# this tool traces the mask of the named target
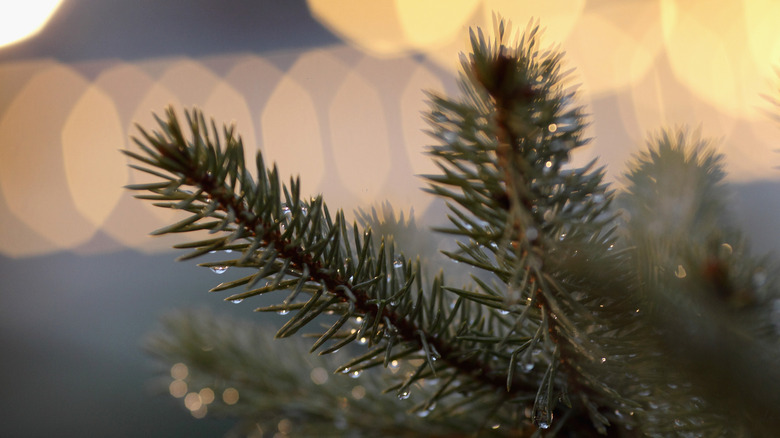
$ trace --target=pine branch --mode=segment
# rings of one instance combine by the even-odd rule
[[[738,393],[738,385],[725,385],[727,392],[713,390],[713,378],[692,379],[717,338],[736,351],[741,341],[755,358],[728,362],[743,372],[776,358],[777,327],[766,327],[779,284],[766,261],[750,258],[738,233],[724,219],[721,156],[668,134],[652,139],[650,152],[639,157],[628,176],[630,188],[617,202],[632,216],[628,224],[613,206],[615,199],[594,162],[580,168],[568,167],[569,154],[586,143],[584,110],[577,105],[558,51],[540,49],[538,28],[532,25],[511,44],[511,28],[497,20],[495,41],[472,31],[472,55],[463,58],[462,96],[455,99],[430,93],[431,112],[426,116],[437,144],[429,149],[441,173],[427,176],[429,192],[448,201],[450,226],[437,229],[455,238],[457,250],[444,252],[453,261],[473,267],[472,284],[458,287],[447,284],[442,273],[429,280],[419,258],[406,256],[388,236],[376,236],[371,227],[348,224],[342,211],[331,215],[321,197],[303,200],[297,178],[281,185],[276,168],[266,169],[261,154],[256,155],[256,177],[247,170],[241,141],[230,127],[220,131],[198,111],[187,112],[185,130],[171,108],[152,134],[140,128],[139,153],[125,150],[155,182],[130,186],[157,206],[185,211],[190,216],[152,233],[209,232],[205,239],[176,246],[191,251],[180,260],[229,249],[237,258],[200,264],[219,273],[231,268],[251,268],[249,275],[213,287],[212,292],[235,291],[225,299],[236,302],[275,291],[290,291],[281,303],[256,310],[290,314],[275,337],[290,337],[316,322],[324,325],[310,349],[325,354],[352,347],[358,352],[335,371],[356,374],[403,361],[410,371],[384,384],[402,400],[425,382],[437,381],[413,411],[426,412],[436,405],[438,416],[477,412],[467,423],[516,436],[588,436],[597,433],[615,436],[693,434],[717,436],[765,432],[773,427],[749,424],[755,415],[741,412],[735,424],[727,424],[727,411],[742,408],[738,404],[718,402],[718,395]],[[773,371],[748,380],[758,402],[734,397],[755,410],[776,400]],[[688,362],[666,359],[703,340]],[[720,366],[717,378],[739,379]],[[684,199],[663,198],[678,189],[684,190]],[[714,307],[706,301],[714,293],[721,303]]]
[[[599,333],[592,330],[595,325],[604,324],[615,330],[617,321],[604,320],[602,309],[607,302],[614,311],[627,306],[598,293],[598,288],[628,290],[630,278],[624,273],[595,279],[593,272],[604,272],[606,266],[619,266],[627,260],[625,252],[611,251],[615,243],[613,218],[607,214],[612,196],[601,182],[602,170],[591,171],[592,165],[573,170],[562,169],[571,151],[587,143],[582,134],[585,125],[581,108],[572,105],[574,92],[565,88],[566,74],[560,72],[561,55],[553,51],[540,51],[537,28],[530,27],[514,50],[504,44],[510,32],[499,22],[496,42],[490,43],[481,32],[472,33],[472,55],[463,62],[465,103],[434,96],[434,134],[447,144],[432,153],[443,162],[444,177],[432,176],[432,192],[452,199],[467,211],[462,213],[452,206],[454,229],[444,231],[468,237],[474,243],[461,246],[461,254],[451,254],[456,259],[496,274],[507,287],[505,302],[516,307],[526,306],[515,324],[524,324],[531,308],[540,310],[532,324],[532,345],[518,344],[511,357],[515,358],[528,347],[543,345],[550,356],[550,367],[542,380],[534,405],[534,421],[543,427],[550,424],[559,398],[572,407],[566,395],[570,386],[596,400],[598,406],[632,407],[636,404],[618,395],[602,376],[608,373],[607,352],[591,343]],[[592,407],[595,403],[584,397],[582,404],[599,430],[605,433],[609,420]],[[573,296],[574,288],[592,288],[585,296]],[[459,189],[455,192],[441,188],[444,183]],[[589,259],[575,256],[579,253],[586,254]],[[510,363],[510,373],[517,364]]]
[[[619,202],[627,213],[626,233],[631,243],[637,246],[637,264],[649,317],[660,335],[660,349],[674,369],[694,385],[692,398],[705,398],[710,409],[722,418],[732,418],[731,433],[736,433],[742,428],[754,436],[768,436],[778,429],[780,374],[768,364],[778,362],[780,352],[776,348],[780,327],[768,327],[778,295],[776,265],[767,259],[751,257],[745,240],[726,212],[731,195],[724,183],[723,156],[715,152],[711,143],[683,130],[661,132],[650,139],[648,151],[636,157],[627,178],[630,184]]]
[[[461,426],[469,424],[468,430],[478,429],[486,412],[459,411],[460,424],[451,423],[446,402],[439,406],[428,405],[423,397],[413,397],[417,415],[395,415],[409,409],[407,400],[383,396],[382,389],[393,382],[383,373],[367,372],[331,375],[328,371],[336,368],[340,359],[334,356],[307,356],[308,347],[302,339],[293,339],[281,344],[273,344],[268,327],[224,317],[219,317],[205,311],[186,311],[169,315],[163,321],[163,327],[146,341],[146,349],[167,366],[161,373],[169,374],[172,367],[174,376],[160,376],[160,392],[172,391],[187,404],[184,393],[211,394],[215,396],[197,398],[196,415],[208,414],[240,419],[234,432],[243,436],[258,428],[270,434],[281,425],[290,429],[286,433],[295,436],[342,436],[353,433],[361,436],[436,437],[461,437],[470,436]],[[430,395],[430,385],[426,381],[414,386],[417,392]],[[404,374],[408,369],[397,362],[392,364],[392,374]],[[485,436],[498,435],[496,431],[488,429]]]
[[[292,181],[289,190],[279,184],[275,169],[266,171],[258,154],[258,180],[253,181],[244,167],[241,142],[226,128],[221,139],[212,124],[213,142],[202,126],[206,126],[202,113],[196,111],[187,115],[191,138],[186,140],[174,111],[169,109],[166,121],[159,120],[159,131],[151,135],[142,130],[143,140],[135,140],[148,156],[126,151],[130,156],[169,173],[166,186],[148,185],[128,187],[152,192],[154,200],[174,202],[157,204],[165,207],[187,210],[191,216],[173,225],[157,230],[153,234],[206,230],[223,236],[180,245],[195,250],[179,258],[186,260],[209,252],[230,249],[242,252],[238,259],[203,264],[218,271],[233,267],[255,267],[256,273],[212,289],[218,291],[245,285],[249,290],[225,298],[231,301],[243,300],[252,296],[286,288],[294,291],[281,305],[258,309],[262,311],[297,311],[279,331],[277,337],[290,336],[320,315],[335,311],[343,316],[316,343],[317,348],[330,339],[343,338],[332,349],[363,338],[369,346],[379,346],[341,371],[357,371],[388,362],[402,346],[406,356],[421,350],[432,373],[447,375],[449,367],[465,387],[474,381],[481,387],[501,389],[509,387],[510,391],[494,391],[493,397],[507,399],[518,393],[536,391],[536,385],[519,375],[511,376],[508,386],[506,373],[478,355],[468,354],[476,343],[452,338],[454,321],[462,326],[472,320],[481,321],[479,309],[463,303],[447,309],[440,277],[428,292],[422,287],[418,263],[412,264],[405,260],[389,260],[393,247],[382,242],[378,251],[373,250],[370,229],[364,235],[353,225],[354,248],[349,240],[343,214],[339,211],[333,221],[320,197],[308,204],[300,199],[297,181]],[[349,318],[363,318],[361,328],[347,336],[337,329]],[[428,375],[420,372],[397,388],[402,396],[414,382]],[[302,292],[311,295],[305,302],[293,302]],[[251,289],[264,278],[267,284],[259,288]],[[181,187],[195,186],[194,193]],[[496,324],[491,317],[487,324]],[[218,149],[223,142],[226,150]],[[282,191],[286,202],[280,200]]]

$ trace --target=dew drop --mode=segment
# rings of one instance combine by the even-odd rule
[[[559,241],[562,241],[566,238],[567,234],[565,233],[561,233],[559,237]]]
[[[362,374],[362,370],[354,370],[356,371],[349,372],[349,376],[354,379],[354,378],[358,378]]]
[[[357,342],[361,345],[363,345],[367,344],[368,340],[368,338],[366,337],[360,337]]]
[[[542,429],[548,429],[552,423],[553,417],[553,413],[545,409],[539,409],[534,412],[534,421],[537,426]]]
[[[552,133],[556,132],[558,127],[557,126],[555,123],[551,123],[548,127],[549,132]]]
[[[228,269],[228,266],[214,266],[210,268],[213,272],[217,274],[221,274],[225,273]]]
[[[285,315],[289,314],[289,310],[287,309],[282,309],[276,312],[278,313],[276,314],[281,315]]]
[[[242,299],[235,299],[230,301],[231,303],[238,304],[242,302],[244,300]]]
[[[232,249],[225,249],[224,252],[227,253],[232,253]]]
[[[508,315],[510,312],[507,310],[501,309],[497,311],[499,312],[498,313],[502,315]]]
[[[600,360],[601,363],[605,363],[607,359],[604,357],[603,356]]]
[[[522,369],[523,372],[527,373],[533,370],[535,365],[533,364],[535,363],[525,363],[521,365]]]
[[[410,396],[410,392],[408,389],[398,393],[397,397],[401,400],[405,400],[409,398]]]
[[[402,260],[398,257],[393,260],[393,267],[396,268],[401,268],[403,265]]]

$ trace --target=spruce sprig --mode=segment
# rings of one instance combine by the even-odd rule
[[[239,255],[234,259],[202,264],[220,270],[235,267],[252,268],[252,274],[217,286],[212,291],[246,288],[225,298],[233,302],[280,290],[291,291],[281,303],[256,310],[294,312],[275,336],[288,337],[327,313],[339,315],[311,346],[327,354],[357,341],[369,350],[336,370],[347,373],[387,364],[394,359],[424,358],[413,373],[389,389],[404,398],[414,383],[433,376],[446,381],[427,404],[436,403],[455,390],[473,395],[457,402],[501,407],[511,401],[531,409],[530,419],[541,431],[550,427],[554,417],[586,412],[601,431],[609,421],[593,406],[612,405],[617,394],[592,368],[602,367],[606,353],[586,341],[599,334],[590,329],[597,321],[588,305],[599,301],[589,294],[577,296],[574,289],[593,285],[572,268],[582,264],[575,253],[584,249],[601,254],[599,262],[615,261],[608,250],[614,239],[603,229],[611,220],[605,216],[611,197],[602,181],[602,170],[562,169],[571,150],[584,144],[582,109],[572,105],[573,93],[563,86],[559,53],[539,51],[538,31],[532,27],[513,52],[504,45],[505,31],[502,23],[494,46],[481,33],[472,35],[472,56],[464,61],[462,84],[466,100],[457,101],[431,95],[433,108],[428,118],[442,144],[430,150],[444,174],[430,177],[429,191],[454,201],[450,218],[454,228],[444,231],[461,236],[459,251],[446,254],[495,276],[488,278],[473,276],[476,287],[449,287],[441,274],[425,285],[419,262],[397,255],[393,243],[380,237],[376,246],[371,230],[348,224],[340,210],[332,217],[321,197],[303,200],[297,178],[281,185],[276,167],[266,170],[261,153],[256,156],[256,178],[245,166],[242,142],[231,127],[220,131],[197,110],[185,112],[185,129],[171,108],[152,134],[139,127],[142,136],[134,140],[144,153],[125,152],[148,166],[140,169],[162,178],[163,182],[128,187],[153,193],[139,197],[158,201],[155,205],[187,211],[191,216],[152,234],[205,230],[218,236],[177,246],[193,250],[179,259],[190,259],[210,252],[231,249]],[[529,420],[508,406],[509,418],[522,429]],[[585,389],[578,401],[567,398],[570,385]],[[343,327],[360,317],[358,329],[349,332]]]
[[[452,300],[446,296],[442,277],[437,277],[429,289],[422,283],[419,263],[400,258],[394,259],[394,245],[381,240],[377,250],[370,229],[361,232],[355,224],[348,228],[342,212],[337,212],[333,220],[320,197],[307,202],[300,198],[298,181],[292,179],[289,188],[279,183],[276,169],[264,170],[261,154],[257,156],[258,177],[254,180],[244,166],[242,142],[227,127],[220,136],[213,123],[210,134],[205,128],[205,118],[199,110],[185,113],[189,130],[186,135],[174,111],[169,108],[166,120],[158,119],[159,130],[151,134],[140,128],[143,137],[134,140],[146,155],[125,151],[130,156],[150,166],[167,172],[165,183],[134,185],[127,188],[152,192],[138,197],[159,201],[154,205],[187,211],[191,216],[152,234],[176,233],[203,230],[220,236],[176,246],[194,250],[179,259],[186,260],[214,251],[231,250],[238,255],[233,259],[201,264],[219,270],[235,267],[254,268],[250,275],[216,286],[214,292],[243,287],[247,290],[229,296],[225,300],[236,301],[279,290],[292,291],[281,304],[256,309],[262,311],[296,311],[277,333],[277,337],[289,337],[321,315],[334,313],[340,316],[318,339],[311,349],[329,353],[357,340],[368,345],[369,351],[336,371],[358,371],[399,359],[423,357],[426,365],[394,388],[400,396],[407,394],[412,384],[431,375],[445,378],[455,374],[465,387],[472,381],[488,387],[504,388],[507,374],[483,357],[470,353],[478,350],[476,341],[458,338],[458,333],[469,326],[488,332],[498,323],[495,317],[484,318],[483,309],[468,299]],[[535,382],[515,376],[511,381],[512,391],[498,396],[506,399],[518,391],[536,390]],[[362,322],[354,333],[341,330],[345,323],[358,317]]]
[[[577,436],[614,433],[623,436],[704,431],[718,437],[746,430],[741,424],[723,426],[724,410],[703,400],[712,382],[686,383],[684,370],[663,361],[665,353],[684,350],[697,336],[673,337],[684,330],[667,315],[688,316],[710,311],[688,302],[669,300],[668,290],[740,292],[727,286],[748,284],[757,262],[718,256],[719,232],[730,233],[718,219],[722,214],[720,156],[695,149],[690,156],[671,146],[668,136],[652,140],[659,145],[635,164],[623,209],[646,212],[665,200],[652,184],[665,178],[658,169],[699,179],[694,191],[708,196],[675,239],[655,235],[639,221],[618,219],[614,194],[604,182],[604,171],[592,162],[579,169],[567,164],[571,153],[589,141],[585,136],[586,116],[563,68],[561,52],[541,49],[538,26],[532,25],[515,41],[507,24],[497,20],[495,40],[478,31],[471,33],[471,55],[462,57],[461,98],[429,94],[431,108],[426,118],[438,143],[429,150],[441,173],[426,176],[429,192],[446,200],[450,225],[436,229],[454,238],[457,250],[444,252],[453,261],[474,267],[470,285],[448,285],[443,274],[428,276],[418,257],[409,257],[388,237],[375,235],[371,228],[348,223],[342,210],[332,215],[321,197],[302,198],[298,178],[282,184],[275,166],[267,170],[261,154],[256,155],[254,176],[245,163],[243,145],[231,126],[220,130],[198,110],[186,111],[184,127],[172,108],[151,134],[139,126],[140,136],[134,140],[142,152],[124,152],[141,164],[131,166],[159,178],[157,182],[127,186],[161,207],[182,210],[190,216],[152,233],[209,232],[205,239],[175,246],[190,251],[179,259],[192,259],[211,252],[231,251],[235,258],[201,264],[212,269],[248,268],[248,275],[216,286],[212,292],[233,291],[225,300],[238,301],[273,292],[288,291],[279,303],[256,310],[290,313],[275,337],[289,337],[316,323],[325,324],[310,349],[327,355],[352,344],[366,345],[356,356],[336,368],[335,372],[354,373],[404,360],[411,371],[388,384],[386,390],[405,400],[414,386],[438,381],[414,411],[428,412],[434,405],[441,416],[478,412],[484,427],[498,422],[505,433],[520,436],[552,436],[563,430],[577,430]],[[691,270],[684,285],[673,278],[671,267],[684,264]],[[777,296],[774,278],[760,289],[764,303]],[[712,268],[734,265],[733,278],[714,275]],[[742,332],[743,324],[729,320],[728,335]],[[764,355],[762,347],[750,337],[750,346]],[[687,232],[709,226],[706,234]],[[762,391],[765,400],[775,400],[768,391]],[[674,390],[649,392],[665,385]]]

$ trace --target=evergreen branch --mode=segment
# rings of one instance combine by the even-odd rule
[[[734,383],[717,387],[718,379],[739,381],[731,370],[718,366],[715,378],[689,377],[713,355],[713,338],[732,347],[742,342],[753,358],[722,360],[743,372],[776,358],[777,327],[753,326],[748,321],[768,321],[772,300],[777,300],[777,277],[767,275],[766,261],[747,257],[743,241],[724,218],[721,157],[700,145],[687,146],[684,134],[661,134],[628,174],[629,190],[616,201],[632,216],[628,222],[613,206],[614,194],[603,182],[604,169],[592,162],[581,168],[566,168],[570,152],[587,143],[583,110],[575,104],[559,52],[540,50],[538,26],[530,26],[512,49],[507,44],[511,33],[504,21],[497,21],[494,42],[478,31],[471,34],[472,54],[463,58],[462,97],[456,100],[430,93],[431,111],[426,117],[439,144],[429,148],[441,174],[427,176],[427,191],[446,200],[450,226],[437,229],[456,238],[457,249],[442,254],[473,269],[471,286],[447,286],[442,273],[428,282],[420,261],[396,252],[394,240],[355,223],[350,227],[341,211],[332,216],[321,197],[302,200],[298,179],[281,185],[276,168],[267,169],[258,153],[256,178],[246,169],[241,141],[228,126],[221,132],[198,111],[186,114],[189,130],[186,136],[172,109],[152,134],[140,129],[139,152],[125,152],[144,166],[133,166],[162,181],[127,186],[160,207],[182,210],[191,215],[154,233],[207,232],[216,236],[176,246],[191,251],[179,259],[194,258],[213,251],[237,251],[235,259],[200,264],[221,273],[232,267],[252,268],[252,274],[215,286],[212,293],[245,288],[225,298],[234,302],[283,289],[290,292],[282,302],[256,310],[292,313],[275,336],[289,337],[316,321],[326,322],[309,350],[328,355],[357,342],[367,348],[335,369],[353,376],[403,360],[408,372],[384,383],[385,390],[405,399],[422,387],[427,397],[413,409],[427,416],[438,403],[438,415],[455,415],[472,409],[480,413],[469,424],[500,421],[504,432],[520,436],[553,436],[566,427],[584,437],[595,432],[623,436],[701,432],[717,436],[748,431],[759,435],[775,427],[747,425],[756,415],[742,412],[742,423],[723,427],[725,412],[747,406],[756,411],[764,404],[780,405],[774,385],[761,386],[762,378],[745,379],[755,400],[747,400]],[[689,362],[665,360],[694,344]],[[769,371],[760,376],[771,382],[780,378]],[[722,393],[740,402],[717,402]],[[706,301],[714,294],[719,300],[714,306]],[[697,321],[705,313],[711,321]]]
[[[434,360],[456,369],[461,379],[478,381],[488,387],[506,388],[506,376],[501,368],[496,369],[486,358],[463,353],[468,343],[452,340],[442,322],[458,320],[454,310],[447,312],[440,279],[436,280],[429,294],[422,285],[419,265],[404,261],[391,261],[387,255],[395,253],[391,243],[387,250],[383,241],[378,251],[373,250],[370,236],[364,236],[362,244],[356,231],[353,254],[343,214],[339,211],[333,221],[327,213],[327,208],[319,197],[308,204],[300,199],[298,181],[292,180],[289,190],[279,183],[275,169],[262,170],[262,158],[258,155],[258,179],[253,181],[244,167],[241,143],[226,127],[222,140],[211,123],[215,143],[201,127],[206,124],[200,111],[186,114],[192,137],[187,141],[173,110],[168,110],[166,121],[159,120],[160,130],[151,134],[141,131],[149,146],[143,149],[150,155],[144,161],[174,175],[173,182],[164,187],[143,185],[130,187],[148,191],[163,200],[185,198],[190,201],[185,208],[192,216],[154,232],[158,234],[199,230],[226,234],[222,237],[181,246],[195,249],[179,259],[187,259],[230,247],[242,251],[236,259],[201,264],[221,273],[229,267],[253,267],[259,270],[255,274],[217,286],[213,291],[220,291],[246,285],[247,291],[229,296],[228,300],[237,301],[281,289],[294,288],[293,297],[302,291],[312,295],[305,303],[293,303],[291,298],[279,305],[258,309],[262,311],[297,311],[277,333],[279,337],[289,336],[329,310],[365,320],[359,336],[346,336],[339,346],[365,337],[370,344],[389,342],[397,348],[403,346],[411,351],[422,351],[432,370],[442,368],[432,365]],[[505,399],[518,392],[534,391],[537,387],[524,376],[516,376],[510,384],[511,391],[499,397]],[[319,346],[340,332],[333,326],[345,324],[337,321],[318,341]],[[468,305],[459,308],[463,320],[469,320]],[[382,352],[376,350],[362,359],[367,363]],[[195,186],[197,196],[193,196],[181,186]],[[251,288],[265,278],[266,284],[258,288]],[[418,380],[418,376],[407,382],[403,389]],[[226,146],[224,152],[217,147],[223,141]],[[217,219],[210,222],[198,222],[207,218]],[[282,192],[286,202],[280,202]],[[220,184],[220,177],[228,181]]]
[[[198,406],[187,406],[197,415],[210,414],[239,420],[233,432],[243,436],[258,428],[267,434],[277,430],[281,422],[289,427],[288,435],[338,437],[347,434],[362,436],[435,437],[471,437],[468,431],[477,429],[487,412],[466,410],[457,411],[460,421],[454,424],[446,414],[454,408],[439,395],[434,397],[427,381],[416,387],[414,415],[395,415],[391,413],[409,410],[408,401],[382,395],[382,389],[391,383],[388,377],[369,371],[334,375],[327,372],[337,367],[339,358],[331,356],[309,356],[305,361],[307,348],[300,339],[292,339],[280,345],[272,343],[267,327],[212,314],[205,311],[188,311],[167,315],[163,321],[163,329],[150,336],[144,347],[167,366],[162,370],[166,375],[173,364],[175,369],[185,368],[185,375],[160,376],[159,392],[175,391],[184,386],[189,393],[214,394],[213,398],[198,397]],[[439,401],[439,407],[433,406],[424,401],[423,393]],[[487,429],[484,436],[501,436],[505,431]],[[394,365],[392,370],[399,374],[406,370],[402,365]],[[276,360],[269,360],[270,351]]]
[[[561,56],[553,51],[541,52],[538,46],[538,29],[530,27],[514,50],[505,46],[506,30],[502,22],[498,26],[496,41],[491,44],[480,31],[471,35],[472,54],[463,64],[465,74],[462,83],[468,102],[458,103],[434,95],[434,109],[430,118],[434,135],[447,143],[445,147],[433,148],[431,152],[445,175],[429,177],[431,192],[451,199],[466,210],[449,217],[455,228],[442,231],[468,237],[470,243],[459,243],[459,252],[445,253],[455,260],[495,274],[508,287],[502,305],[479,294],[458,292],[462,297],[503,310],[518,308],[520,317],[514,331],[523,328],[532,305],[541,310],[524,339],[532,339],[530,344],[513,345],[505,334],[503,346],[511,349],[508,376],[513,375],[520,353],[544,344],[551,363],[577,364],[589,362],[604,369],[604,354],[590,346],[586,329],[593,326],[592,310],[572,296],[568,283],[590,282],[591,276],[571,269],[583,264],[572,259],[571,254],[589,247],[589,254],[602,253],[598,264],[588,263],[590,270],[598,270],[603,263],[615,262],[621,255],[607,252],[615,241],[608,238],[615,218],[607,214],[612,195],[602,182],[602,169],[592,170],[593,162],[581,169],[567,170],[562,168],[572,150],[587,143],[581,134],[585,126],[580,109],[572,106],[573,93],[562,87],[566,74],[560,71]],[[559,367],[548,367],[537,392],[534,420],[541,427],[549,427],[558,397],[548,396],[555,386],[557,395],[567,385],[558,379]],[[578,385],[596,394],[600,402],[616,393],[600,380],[593,380],[582,366],[565,368],[571,385]],[[625,276],[619,276],[609,281],[610,287],[626,288]],[[609,422],[591,413],[595,426],[603,432]],[[544,340],[538,333],[546,333]]]
[[[755,323],[766,320],[778,295],[777,278],[766,276],[765,272],[776,272],[768,260],[750,256],[744,239],[725,212],[730,195],[724,184],[723,156],[715,152],[710,143],[684,130],[662,132],[650,138],[648,151],[637,156],[627,176],[630,184],[618,201],[626,213],[626,231],[630,242],[638,248],[636,255],[649,317],[660,334],[660,349],[670,358],[674,368],[695,386],[689,390],[699,398],[698,407],[709,409],[716,418],[735,417],[730,433],[746,430],[753,436],[765,436],[778,429],[778,384],[780,377],[775,369],[761,364],[776,362],[779,354],[775,346],[780,330]],[[686,403],[671,397],[667,397],[666,403]],[[765,418],[758,419],[755,412],[764,412]]]

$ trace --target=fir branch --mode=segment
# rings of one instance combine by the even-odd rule
[[[438,380],[414,410],[428,413],[436,404],[438,416],[478,410],[484,429],[499,420],[505,433],[521,436],[552,436],[559,433],[666,436],[677,433],[706,433],[715,436],[772,430],[762,425],[746,425],[755,415],[739,415],[743,423],[724,425],[725,411],[741,407],[718,402],[712,379],[689,379],[686,373],[701,366],[715,338],[734,348],[743,340],[750,353],[768,363],[776,357],[777,328],[751,326],[748,320],[771,320],[767,310],[778,296],[777,279],[765,262],[748,257],[742,239],[725,220],[720,156],[697,146],[683,146],[685,136],[663,135],[652,140],[653,148],[634,162],[623,211],[634,212],[627,225],[613,206],[614,194],[603,182],[603,172],[593,162],[581,168],[566,168],[570,153],[586,143],[584,110],[575,104],[559,52],[540,50],[538,27],[533,25],[509,48],[511,29],[497,20],[495,41],[472,31],[472,55],[463,58],[462,97],[454,99],[430,93],[431,111],[426,117],[437,143],[429,151],[442,173],[428,176],[428,191],[448,201],[450,226],[438,229],[456,238],[457,250],[444,252],[451,260],[474,267],[471,285],[452,287],[441,274],[428,281],[420,259],[405,256],[388,237],[346,221],[342,211],[331,215],[321,197],[303,200],[297,179],[281,185],[276,168],[266,169],[261,154],[256,157],[256,178],[246,168],[241,141],[230,127],[220,131],[198,111],[186,112],[187,133],[171,108],[152,134],[140,129],[139,152],[124,151],[142,165],[132,165],[160,181],[128,186],[159,206],[188,212],[189,216],[154,233],[209,232],[205,239],[176,246],[191,251],[179,259],[191,259],[213,251],[236,250],[237,258],[201,264],[220,272],[232,267],[252,268],[251,274],[216,286],[213,293],[245,288],[225,298],[233,302],[276,291],[290,291],[280,303],[256,310],[292,312],[276,337],[289,337],[316,321],[325,323],[310,349],[326,355],[356,343],[367,347],[336,370],[356,374],[404,360],[410,372],[384,385],[403,400],[425,381]],[[776,401],[776,386],[761,387],[758,377],[747,382],[758,402],[736,397],[753,409]],[[675,367],[664,355],[703,340],[690,362]],[[661,183],[687,190],[682,209],[659,196]],[[664,223],[652,227],[635,218],[654,220],[665,205],[674,207]],[[734,362],[742,372],[757,366],[753,359]],[[721,303],[712,307],[702,298],[714,293]],[[695,324],[692,315],[711,315],[710,322]],[[718,378],[735,378],[721,366]],[[737,394],[739,385],[730,384],[726,393]],[[769,371],[760,377],[779,379]]]
[[[333,356],[307,356],[305,342],[295,338],[281,344],[273,344],[268,327],[213,314],[207,311],[181,311],[166,316],[162,322],[162,328],[146,339],[145,348],[164,365],[159,382],[159,392],[180,391],[183,386],[189,393],[214,394],[192,410],[197,415],[209,414],[239,420],[233,432],[241,437],[259,429],[269,435],[281,425],[289,426],[288,435],[335,437],[347,435],[367,436],[430,437],[470,437],[468,430],[477,429],[486,412],[459,411],[460,424],[453,423],[445,412],[451,408],[445,401],[438,406],[426,404],[423,396],[414,397],[416,415],[395,415],[409,409],[407,401],[381,395],[382,389],[392,382],[382,374],[369,372],[331,375],[328,371],[337,368],[340,358]],[[484,436],[499,436],[506,431],[487,429]],[[429,392],[430,383],[414,387],[417,392]],[[396,373],[405,373],[405,367],[395,363],[391,369]],[[187,370],[170,377],[170,368]],[[221,397],[226,390],[235,398]],[[185,398],[183,392],[176,392],[177,397]]]
[[[447,148],[435,148],[431,153],[441,161],[445,177],[430,176],[431,192],[453,199],[468,212],[462,213],[452,206],[454,229],[444,231],[468,237],[473,243],[460,245],[460,252],[450,254],[454,259],[495,274],[507,287],[504,301],[511,307],[525,308],[517,322],[524,323],[532,306],[541,310],[540,317],[530,325],[546,337],[532,336],[532,343],[514,346],[513,359],[538,344],[546,345],[550,364],[561,362],[567,365],[564,381],[557,378],[562,369],[550,365],[537,391],[533,417],[539,427],[549,427],[558,397],[568,385],[592,392],[602,405],[610,399],[617,405],[631,404],[630,400],[615,396],[616,392],[583,363],[589,362],[605,374],[605,353],[588,341],[590,328],[594,326],[593,310],[573,296],[568,283],[584,283],[593,288],[593,276],[588,270],[597,272],[605,265],[625,259],[625,255],[609,252],[615,240],[609,237],[613,219],[607,213],[612,196],[601,182],[602,170],[591,171],[592,164],[583,169],[563,170],[570,152],[588,142],[581,135],[585,125],[580,109],[572,105],[573,92],[564,88],[566,74],[560,72],[561,54],[539,49],[538,28],[530,27],[514,49],[505,46],[508,32],[501,21],[495,41],[491,42],[480,31],[471,35],[472,54],[464,63],[463,87],[469,101],[458,103],[439,96],[434,98],[434,135],[446,142]],[[570,255],[586,250],[599,263],[587,262],[588,268],[575,272],[571,269],[583,264]],[[619,275],[608,280],[609,288],[626,288],[627,276]],[[603,433],[610,422],[590,409],[594,423]],[[516,361],[511,359],[509,375],[513,375]],[[444,184],[455,187],[457,192],[440,188]],[[489,302],[471,295],[486,306]],[[478,221],[487,226],[474,226]]]
[[[160,128],[153,135],[141,130],[145,142],[136,140],[148,156],[125,152],[132,157],[173,174],[173,182],[164,187],[143,185],[129,187],[152,192],[162,200],[188,199],[185,209],[193,215],[173,225],[157,230],[154,234],[202,230],[226,235],[183,246],[196,248],[179,259],[187,259],[228,248],[238,249],[243,253],[238,259],[202,264],[207,267],[224,270],[228,267],[256,267],[258,272],[242,279],[217,286],[214,292],[245,285],[249,289],[263,279],[270,279],[265,286],[229,296],[228,300],[235,301],[286,288],[294,288],[293,297],[302,291],[312,294],[306,303],[293,304],[290,297],[281,305],[258,309],[263,311],[298,310],[276,335],[280,337],[289,336],[328,310],[359,318],[373,325],[372,329],[361,328],[360,334],[371,344],[389,342],[405,346],[406,351],[423,351],[426,359],[435,371],[432,361],[454,368],[461,378],[499,389],[507,386],[506,374],[479,356],[465,354],[461,341],[452,342],[440,321],[458,319],[454,311],[445,309],[441,279],[436,280],[426,301],[418,263],[388,261],[386,254],[394,254],[392,246],[386,251],[384,241],[375,255],[369,230],[362,240],[356,226],[354,230],[354,254],[351,249],[343,213],[338,212],[333,221],[327,213],[327,208],[319,197],[308,204],[300,200],[297,181],[291,181],[290,191],[278,183],[275,169],[264,171],[261,156],[257,158],[259,179],[252,181],[243,165],[243,152],[240,139],[233,137],[232,129],[226,128],[221,139],[212,124],[214,143],[202,126],[206,126],[203,114],[198,111],[186,114],[191,137],[188,141],[174,112],[169,108],[166,121],[159,120]],[[509,386],[511,390],[498,397],[506,399],[516,393],[536,390],[536,385],[517,375]],[[337,328],[326,332],[318,341],[318,346],[338,333]],[[461,305],[461,320],[469,320],[469,315]],[[367,354],[362,362],[366,363],[380,353]],[[196,190],[192,195],[181,186],[194,186]],[[383,278],[390,276],[391,288],[387,290]],[[219,143],[225,143],[225,151],[219,149]],[[280,203],[281,191],[287,202]],[[217,220],[198,224],[206,218]],[[359,337],[345,338],[349,343]],[[417,380],[413,378],[402,389]]]

